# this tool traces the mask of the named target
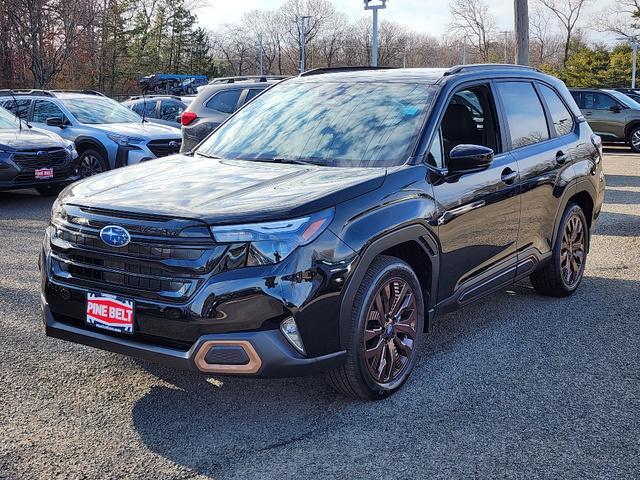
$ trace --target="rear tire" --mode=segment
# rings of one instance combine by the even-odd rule
[[[589,244],[589,231],[584,213],[580,206],[574,203],[569,203],[560,222],[557,238],[554,246],[551,260],[542,268],[534,272],[530,277],[531,282],[537,292],[549,296],[562,297],[570,295],[577,289],[583,278]]]
[[[107,171],[109,168],[106,160],[102,154],[98,151],[90,148],[90,149],[85,150],[80,154],[78,162],[79,167],[78,167],[81,178],[85,178],[91,176]]]
[[[387,256],[378,256],[367,271],[356,294],[350,319],[342,319],[350,322],[350,335],[347,348],[347,359],[343,366],[327,373],[328,380],[338,392],[356,399],[375,400],[385,398],[400,389],[410,374],[417,360],[417,352],[422,341],[424,325],[424,302],[421,287],[417,276],[408,264],[398,258]]]
[[[640,126],[638,127],[634,127],[632,131],[630,132],[629,137],[629,145],[632,151],[636,153],[640,153]]]

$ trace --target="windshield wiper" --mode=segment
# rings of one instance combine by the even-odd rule
[[[305,165],[326,165],[326,163],[307,160],[296,159],[280,157],[273,158],[242,158],[238,160],[243,160],[259,162],[270,163],[292,164]]]
[[[221,157],[216,156],[203,153],[199,152],[196,152],[197,155],[200,156],[207,158],[214,159],[220,159]]]

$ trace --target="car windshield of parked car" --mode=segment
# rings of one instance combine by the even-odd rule
[[[629,108],[636,109],[640,110],[640,104],[630,97],[620,92],[612,90],[607,91],[624,105]]]
[[[10,112],[0,107],[0,129],[14,129],[19,128],[18,119]]]
[[[138,114],[121,105],[113,100],[102,97],[71,97],[62,100],[65,106],[78,121],[83,124],[104,124],[127,123],[142,123],[142,118]]]
[[[358,83],[303,82],[284,82],[275,86],[249,103],[212,134],[196,152],[200,154],[222,158],[264,161],[300,162],[343,167],[383,167],[403,164],[408,160],[434,96],[435,87],[427,84],[362,82]]]

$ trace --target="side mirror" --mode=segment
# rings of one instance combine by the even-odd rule
[[[612,105],[610,108],[611,111],[615,113],[620,113],[622,111],[622,107],[619,105]]]
[[[65,121],[62,118],[58,117],[52,117],[46,119],[45,124],[48,126],[55,127],[64,128],[66,125]]]
[[[484,146],[476,145],[461,144],[453,148],[449,154],[448,168],[449,174],[459,174],[482,170],[490,166],[494,157],[494,151],[490,148]]]

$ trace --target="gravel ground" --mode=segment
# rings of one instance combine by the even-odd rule
[[[400,393],[380,403],[363,403],[342,399],[325,386],[322,378],[271,380],[229,379],[217,381],[42,336],[39,312],[36,258],[51,202],[32,193],[0,193],[0,477],[13,479],[140,478],[168,479],[199,478],[488,478],[640,478],[640,324],[640,157],[616,152],[605,159],[608,185],[607,199],[591,249],[585,280],[577,293],[569,299],[549,299],[536,295],[527,283],[494,295],[461,311],[438,318],[410,381]]]

